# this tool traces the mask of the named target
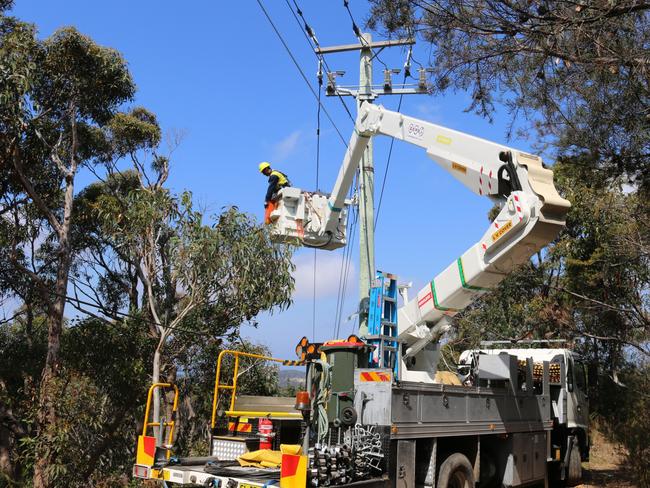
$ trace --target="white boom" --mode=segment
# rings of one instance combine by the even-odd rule
[[[508,274],[555,238],[564,225],[570,203],[558,194],[553,182],[553,172],[543,167],[541,158],[498,144],[385,109],[379,105],[364,103],[360,108],[353,134],[331,195],[310,194],[295,188],[283,190],[278,210],[275,214],[274,232],[282,239],[300,237],[305,245],[333,249],[345,245],[346,197],[363,153],[371,137],[380,134],[396,138],[425,148],[427,155],[473,192],[490,198],[501,206],[501,210],[479,241],[439,274],[398,312],[398,328],[406,375],[402,379],[429,381],[436,368],[437,356],[430,345],[448,329],[446,317],[454,315],[466,307],[479,295],[496,286]]]

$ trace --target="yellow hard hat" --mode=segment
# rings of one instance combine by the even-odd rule
[[[267,168],[269,168],[271,167],[270,163],[266,162],[261,162],[259,165],[259,171],[262,172]]]

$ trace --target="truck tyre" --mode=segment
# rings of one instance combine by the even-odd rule
[[[566,470],[566,486],[575,486],[581,484],[582,476],[581,455],[578,443],[576,439],[573,443],[571,450],[568,464]]]
[[[440,468],[438,476],[437,488],[474,488],[475,484],[473,470],[472,466],[466,456],[460,453],[454,453],[445,459]]]

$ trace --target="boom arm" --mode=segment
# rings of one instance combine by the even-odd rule
[[[487,196],[498,202],[503,202],[512,190],[521,190],[523,186],[544,198],[545,203],[555,206],[555,210],[563,223],[570,203],[559,196],[553,184],[552,171],[542,167],[540,158],[473,136],[385,109],[380,105],[364,103],[360,108],[353,134],[328,203],[329,212],[323,227],[323,233],[334,230],[338,217],[338,210],[344,208],[344,199],[350,187],[362,156],[371,137],[380,134],[402,140],[424,148],[429,156],[475,194]],[[536,180],[526,186],[528,179]]]
[[[414,357],[446,328],[443,317],[454,315],[467,306],[480,294],[494,287],[518,266],[554,239],[563,227],[570,203],[558,194],[553,182],[553,172],[543,167],[541,158],[466,134],[400,114],[369,103],[364,103],[360,108],[354,132],[318,229],[314,229],[321,239],[340,233],[342,218],[345,211],[345,198],[370,138],[378,134],[390,136],[422,147],[432,159],[473,192],[488,197],[502,206],[499,214],[484,233],[481,239],[438,275],[411,300],[400,309],[398,315],[398,328],[405,358]]]

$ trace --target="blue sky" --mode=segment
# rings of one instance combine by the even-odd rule
[[[199,204],[211,214],[230,204],[261,217],[266,181],[257,171],[258,162],[266,160],[289,175],[294,186],[314,190],[316,175],[316,102],[255,0],[232,2],[199,1],[191,2],[113,0],[109,2],[17,0],[13,13],[23,20],[36,23],[43,38],[61,27],[72,25],[101,44],[118,49],[127,60],[138,89],[134,104],[155,111],[164,130],[181,130],[186,136],[174,155],[170,183],[174,191],[190,190]],[[396,141],[376,234],[376,267],[399,275],[402,282],[412,281],[416,291],[477,240],[486,230],[489,201],[473,195],[416,148]],[[301,250],[295,255],[297,285],[293,307],[284,312],[259,316],[259,329],[243,328],[243,337],[267,344],[276,356],[292,358],[294,346],[303,334],[312,337],[313,250]],[[442,96],[415,95],[404,97],[401,112],[505,144],[506,118],[493,124],[464,111],[470,101],[466,93],[449,93]],[[342,250],[317,252],[316,340],[332,339],[342,254]],[[298,3],[323,46],[356,43],[343,2],[303,1]],[[285,1],[265,0],[264,4],[312,85],[316,86],[317,61]],[[345,149],[331,124],[322,113],[320,190],[331,191]],[[358,79],[358,53],[331,54],[327,59],[331,69],[347,71],[340,83],[355,84]],[[354,313],[358,300],[358,249],[354,251],[343,316]],[[324,105],[347,140],[353,126],[338,99],[323,96]],[[375,140],[375,152],[377,199],[387,159],[389,140]],[[402,68],[406,53],[399,48],[382,51],[380,58],[391,68]],[[349,5],[359,25],[367,15],[367,3],[360,0],[352,0]],[[429,61],[430,48],[421,40],[414,49],[415,59],[423,63]],[[398,96],[379,98],[377,102],[396,110]],[[341,336],[353,331],[354,322],[343,322]],[[376,62],[374,72],[375,80],[381,79],[383,66]],[[528,140],[508,143],[529,151]],[[348,106],[354,111],[354,100],[347,98]]]

